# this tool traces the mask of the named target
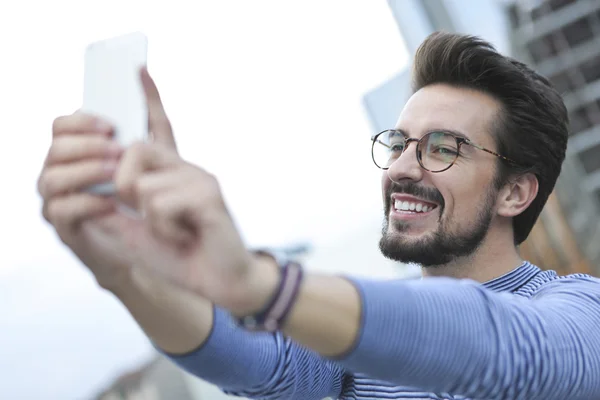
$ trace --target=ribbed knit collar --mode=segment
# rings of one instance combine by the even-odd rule
[[[500,292],[507,291],[514,292],[526,284],[536,275],[542,270],[540,268],[526,261],[522,265],[511,271],[503,275],[486,282],[482,285],[491,290]]]

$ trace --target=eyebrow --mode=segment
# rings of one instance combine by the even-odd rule
[[[465,134],[461,132],[456,130],[446,129],[433,129],[433,131],[435,131],[446,132],[462,138],[466,140],[471,141],[471,139]]]
[[[442,132],[451,134],[469,141],[471,141],[471,139],[465,134],[459,131],[450,129],[440,128],[438,129],[430,129],[425,132],[425,134],[433,132]],[[401,129],[393,129],[391,130],[407,138],[409,137],[409,136],[407,132]]]

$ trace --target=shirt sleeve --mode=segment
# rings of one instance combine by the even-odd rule
[[[329,396],[337,398],[341,391],[344,374],[343,368],[333,361],[324,359],[314,352],[302,347],[279,333],[249,332],[238,327],[228,313],[221,309],[215,308],[213,330],[204,344],[193,352],[183,355],[165,355],[188,372],[219,387],[228,394],[254,399],[320,400]]]
[[[451,393],[477,399],[553,400],[600,399],[600,284],[595,279],[559,279],[547,284],[532,298],[491,291],[472,281],[443,278],[429,278],[424,280],[380,282],[354,280],[362,299],[362,330],[355,347],[339,360],[349,371],[358,372],[399,385],[417,387],[425,391]]]

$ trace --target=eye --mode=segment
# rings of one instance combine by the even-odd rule
[[[454,148],[446,147],[442,146],[438,146],[434,148],[433,147],[432,152],[443,156],[455,156],[458,154],[456,149]]]
[[[398,143],[392,143],[390,146],[390,151],[393,152],[398,153],[402,153],[405,147],[404,142],[400,142]]]

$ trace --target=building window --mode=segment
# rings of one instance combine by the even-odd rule
[[[580,132],[590,128],[592,124],[589,118],[588,113],[586,109],[586,106],[582,106],[570,112],[569,116],[570,118],[570,135],[573,136]]]
[[[531,19],[534,21],[539,19],[544,16],[549,14],[554,11],[558,10],[576,2],[576,0],[549,0],[547,1],[540,1],[541,4],[531,10]]]
[[[588,117],[591,122],[592,125],[596,126],[600,125],[600,98],[594,102],[589,105],[587,109],[588,111]]]
[[[583,167],[586,173],[589,174],[599,169],[600,169],[600,144],[585,150],[579,154],[580,159]]]
[[[534,22],[535,21],[547,14],[548,14],[548,11],[544,4],[540,6],[536,7],[531,10],[531,18]]]
[[[571,4],[575,4],[576,0],[548,0],[548,4],[551,10],[555,11],[560,9]]]
[[[570,46],[574,47],[580,44],[593,38],[593,31],[590,23],[587,17],[585,17],[578,20],[573,23],[566,26],[562,29],[562,33],[564,34],[567,41]]]
[[[509,17],[511,24],[512,27],[515,28],[519,27],[521,25],[520,23],[519,10],[517,4],[513,4],[509,6],[508,11]]]
[[[580,65],[580,70],[585,79],[586,83],[590,83],[600,79],[600,55],[597,56],[585,62]]]
[[[554,43],[551,36],[547,35],[531,42],[527,46],[528,49],[532,57],[536,63],[548,58],[549,58],[558,54],[558,52]]]
[[[554,76],[549,79],[553,84],[558,92],[562,94],[573,91],[575,88],[573,84],[571,79],[570,79],[568,71],[565,71]]]

